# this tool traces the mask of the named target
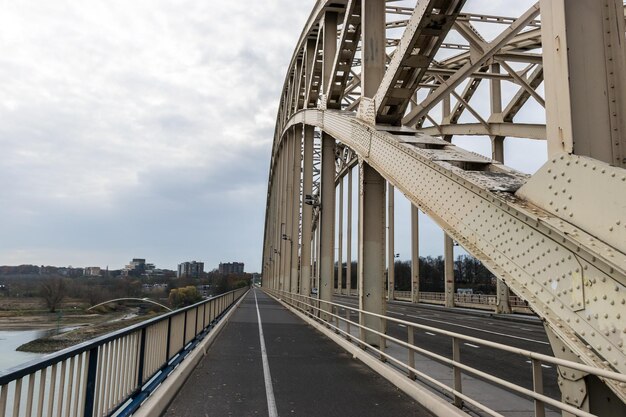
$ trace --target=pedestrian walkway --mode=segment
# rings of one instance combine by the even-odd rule
[[[192,374],[166,412],[165,417],[240,416],[364,416],[430,416],[430,413],[412,399],[295,316],[274,300],[256,288],[249,292],[217,339]]]

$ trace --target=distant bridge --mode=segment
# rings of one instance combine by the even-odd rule
[[[172,311],[170,308],[162,304],[155,301],[151,300],[148,298],[137,298],[128,297],[124,298],[119,298],[110,300],[94,305],[87,309],[87,311],[91,310],[97,307],[104,305],[121,301],[136,301],[142,303],[148,303],[156,305],[168,311]]]

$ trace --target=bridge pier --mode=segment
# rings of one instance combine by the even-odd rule
[[[334,235],[335,213],[335,139],[326,133],[322,133],[322,155],[321,188],[320,235],[320,254],[319,297],[322,302],[321,308],[325,312],[331,312],[330,305],[323,302],[331,302],[334,277]],[[322,314],[323,320],[328,320],[329,316],[326,314]]]
[[[419,302],[419,224],[419,218],[418,209],[415,205],[411,204],[411,299],[414,304]]]
[[[283,242],[284,266],[284,290],[288,292],[293,292],[292,266],[294,247],[294,242],[292,233],[294,221],[294,198],[295,194],[294,171],[295,160],[294,155],[295,145],[294,130],[292,127],[286,137],[286,205],[285,226],[282,232],[281,238]]]
[[[454,243],[452,238],[444,231],[444,291],[445,307],[455,307],[454,296],[455,291],[454,272]]]
[[[343,232],[344,224],[343,226],[344,205],[343,200],[344,188],[343,186],[344,178],[342,177],[339,182],[338,192],[339,196],[338,209],[338,240],[337,244],[338,248],[337,261],[338,268],[337,269],[337,294],[342,294],[343,288]]]
[[[388,202],[387,214],[388,234],[387,249],[388,247],[387,260],[388,264],[387,277],[387,289],[388,293],[387,296],[389,301],[395,300],[395,248],[394,243],[395,239],[394,222],[394,186],[388,182],[387,192]]]
[[[290,238],[291,259],[290,264],[291,268],[290,272],[291,288],[291,292],[295,293],[299,292],[299,285],[301,285],[299,281],[299,246],[300,224],[300,189],[301,185],[302,139],[303,129],[301,124],[294,126],[293,133],[293,152],[292,175],[292,212]]]
[[[386,311],[384,284],[385,252],[385,179],[373,168],[366,163],[360,163],[359,199],[359,240],[358,279],[359,309],[376,314],[384,315]],[[360,324],[384,334],[384,324],[381,319],[367,315],[361,314]],[[361,330],[361,340],[372,345],[380,346],[380,339],[377,335]]]
[[[302,232],[301,255],[300,259],[301,267],[300,295],[311,296],[311,280],[312,276],[311,261],[312,239],[312,204],[306,204],[304,199],[308,196],[312,196],[313,170],[313,140],[314,128],[308,125],[304,127],[303,166],[303,177],[302,182],[303,186],[302,219]]]
[[[352,285],[352,224],[353,226],[352,217],[352,209],[353,211],[352,202],[353,199],[352,194],[353,187],[352,184],[352,168],[350,168],[348,172],[347,206],[347,238],[346,259],[347,263],[346,276],[346,292],[349,297],[351,295]]]

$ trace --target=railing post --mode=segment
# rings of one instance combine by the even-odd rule
[[[381,361],[386,362],[386,357],[381,354],[384,353],[386,345],[386,341],[385,337],[381,335],[380,337],[379,335],[379,347],[381,352],[380,359]],[[380,322],[380,332],[384,334],[386,333],[386,320],[382,317],[379,318]]]
[[[203,327],[203,331],[206,330],[206,310],[207,304],[206,301],[203,305],[203,312],[202,316],[203,324],[202,329]]]
[[[172,316],[168,317],[167,340],[166,338],[166,361],[169,361],[170,357],[170,352],[171,330],[171,317]]]
[[[183,312],[184,315],[183,330],[182,338],[182,342],[183,350],[186,344],[187,328],[187,321],[188,311],[184,311],[186,312]]]
[[[347,340],[351,340],[351,336],[350,319],[350,314],[351,310],[348,308],[345,309],[346,313],[346,336]]]
[[[455,365],[453,365],[453,385],[454,389],[458,392],[462,392],[461,369]],[[453,361],[460,363],[460,342],[458,338],[454,337],[452,339],[453,344],[452,348],[453,354]],[[463,402],[461,398],[454,394],[454,405],[459,408],[463,407]]]
[[[407,366],[411,368],[415,368],[415,353],[413,349],[409,347],[408,352]],[[407,335],[407,343],[412,346],[414,345],[414,329],[412,326],[408,326],[407,329],[408,334]],[[410,368],[408,372],[408,377],[412,379],[417,379],[415,374]]]
[[[93,415],[95,392],[96,379],[98,362],[98,346],[89,350],[88,355],[88,363],[86,383],[85,392],[85,398],[83,414],[84,417],[92,417]]]
[[[141,336],[139,350],[138,377],[137,384],[140,389],[143,384],[144,363],[145,353],[146,333],[146,329],[145,327],[141,329]]]
[[[541,362],[536,359],[532,359],[532,361],[533,391],[539,394],[543,394],[543,379],[542,375]],[[534,401],[534,407],[535,417],[545,417],[545,407],[544,402],[536,399]]]

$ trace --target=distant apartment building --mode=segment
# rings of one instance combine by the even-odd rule
[[[190,261],[192,262],[184,262],[178,265],[178,269],[177,278],[199,278],[204,272],[204,262]]]
[[[228,263],[220,263],[219,266],[219,273],[224,275],[237,274],[243,274],[244,272],[244,263],[242,262],[232,262]]]
[[[129,264],[125,266],[122,270],[122,276],[126,277],[130,275],[138,277],[145,273],[146,267],[146,258],[133,258]]]
[[[146,265],[146,259],[142,258],[133,258],[131,262],[127,265],[126,264],[126,269],[131,270],[144,270]]]
[[[93,277],[100,276],[101,274],[101,268],[99,267],[88,267],[84,268],[84,276]]]

